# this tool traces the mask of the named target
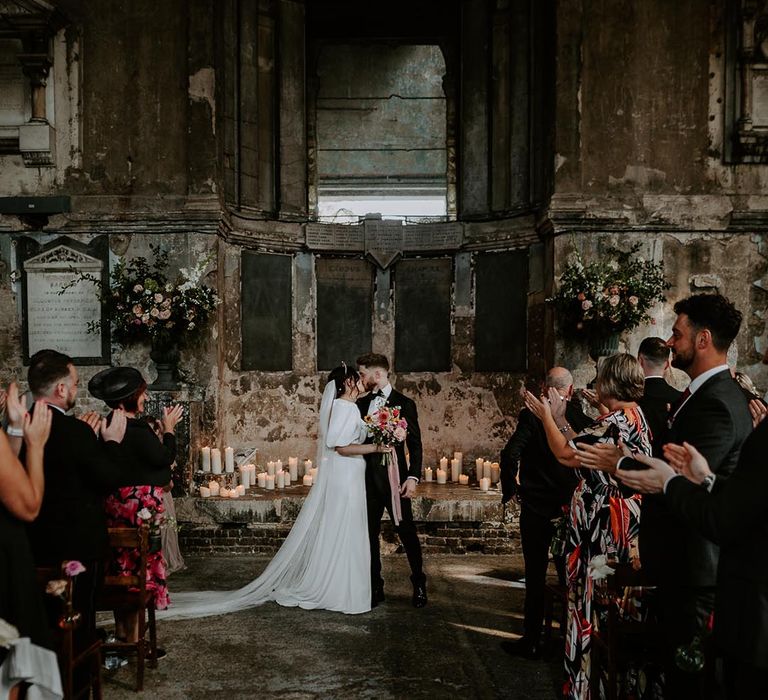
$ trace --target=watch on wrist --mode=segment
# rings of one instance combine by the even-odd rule
[[[563,434],[565,434],[571,430],[571,426],[567,423],[562,427],[558,428],[559,432]]]
[[[23,437],[24,432],[22,428],[17,428],[12,426],[8,426],[6,430],[7,434],[12,437],[16,437],[20,438]]]
[[[709,474],[702,480],[702,486],[709,492],[711,492],[716,478],[714,474]]]

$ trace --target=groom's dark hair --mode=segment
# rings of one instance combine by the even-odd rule
[[[381,368],[389,373],[390,367],[387,357],[385,355],[374,353],[367,353],[358,357],[356,361],[358,366],[364,366],[370,368]]]

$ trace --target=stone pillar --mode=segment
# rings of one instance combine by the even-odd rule
[[[40,121],[47,122],[46,105],[46,92],[47,80],[52,63],[48,53],[34,53],[30,54],[19,54],[18,58],[22,65],[23,72],[30,80],[32,99],[32,112],[31,121]]]
[[[30,39],[24,41],[24,48],[30,51],[17,55],[25,75],[30,81],[31,91],[31,120],[19,128],[19,149],[26,165],[30,167],[46,167],[54,165],[55,133],[47,118],[47,103],[46,94],[47,82],[52,63],[48,49],[49,41],[48,35],[36,34]]]

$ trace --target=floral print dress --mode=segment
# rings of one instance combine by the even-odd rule
[[[164,511],[163,487],[143,485],[121,487],[107,497],[105,505],[109,527],[138,527],[142,522],[138,516],[139,512],[146,508],[156,519],[161,519]],[[146,588],[155,592],[155,608],[159,610],[166,609],[170,602],[167,583],[166,563],[162,551],[148,553]],[[117,548],[108,565],[108,575],[139,575],[139,551],[135,548]]]
[[[639,529],[640,495],[627,498],[612,475],[602,471],[581,469],[577,472],[581,479],[574,492],[571,502],[566,541],[566,561],[568,584],[568,607],[565,663],[567,675],[564,693],[568,698],[590,699],[590,644],[595,612],[592,605],[601,603],[594,579],[589,576],[590,563],[595,556],[604,555],[609,562],[627,563],[637,555],[637,540]],[[646,420],[641,410],[636,407],[621,409],[600,417],[593,426],[582,432],[573,442],[602,443],[616,444],[620,438],[630,450],[651,456],[651,437]],[[625,595],[622,612],[633,617],[639,613],[634,600]]]

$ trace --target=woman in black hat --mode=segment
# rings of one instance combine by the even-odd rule
[[[105,370],[95,375],[89,383],[89,391],[95,397],[103,400],[112,409],[122,409],[128,418],[125,436],[121,445],[124,461],[133,465],[137,474],[146,474],[146,479],[132,479],[133,485],[121,487],[107,497],[105,505],[109,527],[134,527],[145,524],[156,530],[163,518],[163,487],[171,481],[171,468],[176,458],[175,428],[184,411],[180,405],[164,408],[161,420],[162,441],[159,440],[149,422],[136,416],[142,413],[146,399],[146,382],[139,371],[130,367],[119,367]],[[149,553],[148,561],[147,588],[154,590],[155,609],[165,609],[169,602],[166,580],[166,567],[162,550]],[[138,549],[122,548],[114,553],[108,568],[109,575],[137,575],[139,562]],[[119,640],[136,641],[138,634],[138,618],[136,614],[115,610],[116,636]]]

